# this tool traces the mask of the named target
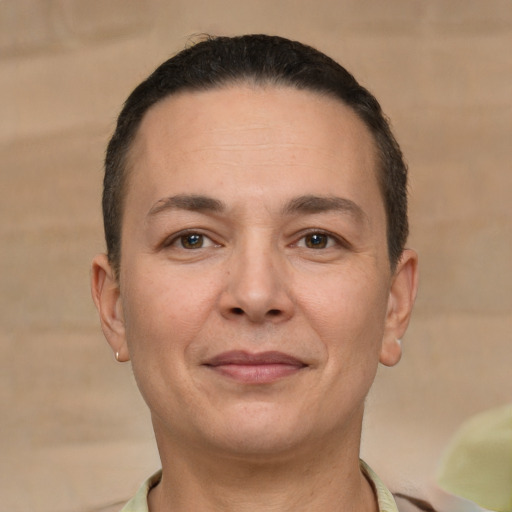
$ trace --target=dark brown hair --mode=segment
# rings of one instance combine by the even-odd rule
[[[358,83],[348,71],[329,57],[313,48],[298,42],[275,36],[261,35],[245,35],[236,37],[208,37],[182,51],[162,64],[129,95],[119,116],[114,134],[111,139],[106,152],[103,198],[103,218],[109,260],[118,276],[121,257],[120,249],[124,198],[127,181],[127,156],[142,119],[148,109],[161,100],[177,92],[207,90],[221,87],[225,85],[248,82],[292,87],[301,90],[307,90],[337,98],[352,109],[365,124],[374,138],[378,154],[378,179],[386,211],[388,252],[391,266],[393,270],[404,248],[408,233],[407,204],[407,169],[400,149],[379,104],[373,95]]]

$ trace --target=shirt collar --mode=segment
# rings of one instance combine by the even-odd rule
[[[391,493],[376,474],[362,459],[360,463],[361,470],[371,484],[375,492],[377,499],[379,508],[379,512],[398,512],[395,501]],[[129,501],[120,512],[148,512],[148,502],[147,502],[149,491],[160,482],[162,472],[160,470],[147,479],[140,487],[133,499]]]

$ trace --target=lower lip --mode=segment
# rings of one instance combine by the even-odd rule
[[[305,367],[296,365],[277,363],[272,363],[268,364],[256,364],[252,365],[234,364],[229,364],[209,367],[219,373],[242,383],[251,384],[265,384],[270,383],[295,374]]]

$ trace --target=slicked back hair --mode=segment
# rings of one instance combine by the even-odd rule
[[[106,151],[103,197],[102,201],[104,226],[108,257],[115,274],[119,276],[121,260],[121,236],[123,212],[128,180],[127,159],[129,151],[145,113],[154,105],[168,96],[185,91],[206,91],[230,85],[248,83],[291,87],[300,90],[306,90],[338,99],[353,110],[364,123],[374,138],[377,151],[377,177],[386,210],[388,252],[391,269],[394,270],[402,252],[408,235],[407,200],[407,169],[400,149],[390,129],[389,124],[376,98],[366,89],[360,85],[348,71],[328,56],[309,46],[277,36],[259,35],[245,35],[234,37],[207,37],[180,52],[162,64],[129,95],[117,120],[117,126]]]

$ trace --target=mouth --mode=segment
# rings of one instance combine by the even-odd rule
[[[208,360],[204,365],[222,376],[247,384],[267,384],[296,374],[308,366],[307,364],[292,356],[287,354],[275,351],[256,353],[251,353],[243,351],[231,351],[219,354]]]

